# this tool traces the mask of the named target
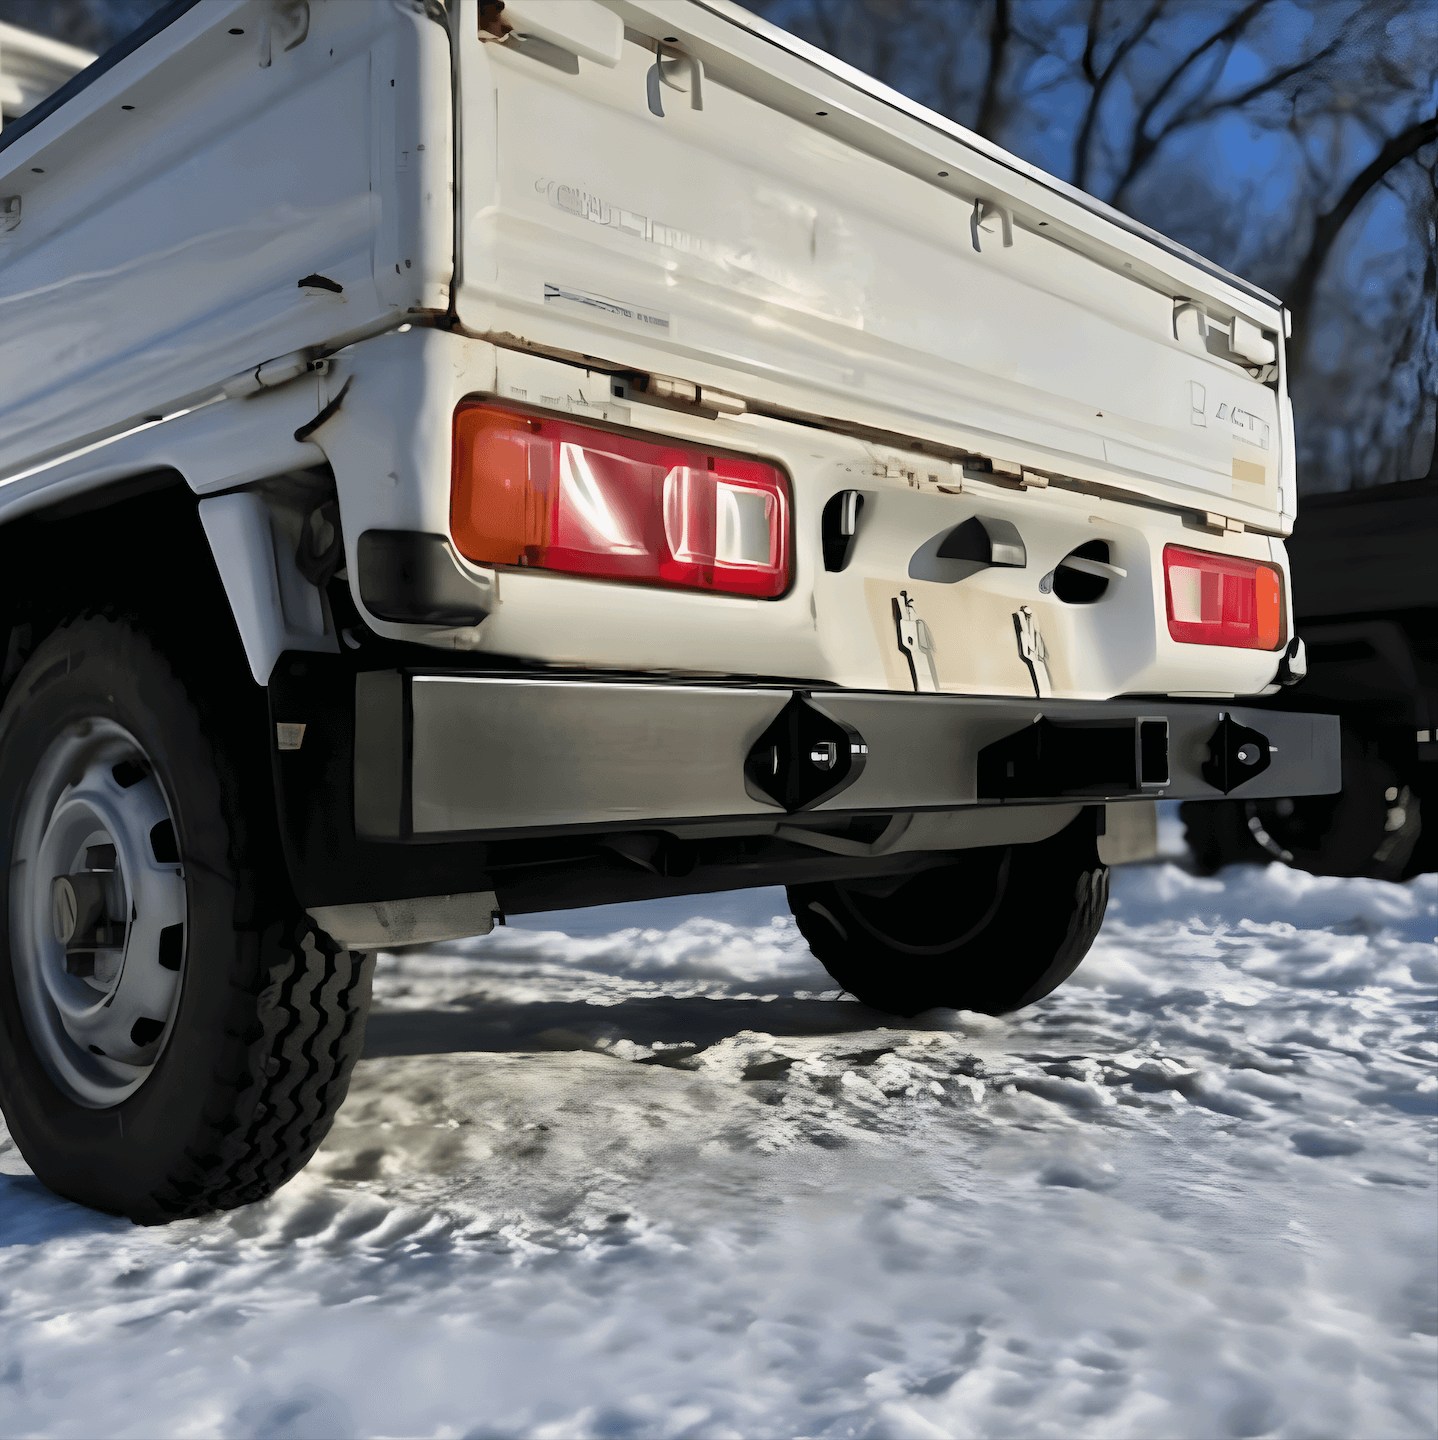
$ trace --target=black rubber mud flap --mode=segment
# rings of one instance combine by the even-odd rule
[[[376,617],[394,622],[450,626],[474,625],[485,619],[492,605],[491,590],[463,571],[449,539],[443,534],[408,531],[367,530],[358,541],[359,593],[366,608]]]

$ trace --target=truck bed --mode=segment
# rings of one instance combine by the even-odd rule
[[[972,456],[1083,486],[1206,511],[1250,528],[1286,533],[1294,505],[1279,307],[1275,301],[721,0],[604,0],[626,25],[621,57],[611,69],[535,43],[482,44],[477,25],[457,27],[461,161],[452,173],[449,45],[443,28],[406,7],[311,5],[303,37],[255,0],[210,0],[180,17],[11,144],[0,137],[0,192],[16,199],[18,220],[0,240],[0,480],[50,455],[204,400],[225,379],[293,349],[334,346],[420,314],[440,315],[497,344],[665,375],[731,392],[754,409],[860,433],[886,433],[952,459]],[[646,102],[656,43],[666,39],[703,77],[688,93],[661,85],[662,118]],[[1266,372],[1226,348],[1235,315],[1277,351]]]
[[[307,347],[330,347],[401,323],[407,314],[444,314],[453,267],[448,43],[444,29],[403,5],[289,6],[295,22],[262,0],[209,0],[186,11],[23,133],[0,131],[0,195],[17,207],[0,226],[0,497],[8,477],[46,459],[217,397],[223,381],[276,357]]]
[[[1154,237],[938,117],[878,87],[730,5],[613,2],[628,27],[619,64],[557,67],[546,52],[461,37],[463,251],[456,313],[469,330],[563,354],[597,357],[734,391],[756,409],[911,436],[943,454],[971,453],[1094,485],[1218,512],[1263,530],[1284,531],[1293,502],[1283,385],[1260,383],[1216,337],[1236,316],[1253,322],[1281,351],[1279,303]],[[664,36],[703,66],[701,96],[661,88],[662,119],[645,104],[647,79]],[[1174,329],[1178,303],[1201,305],[1212,324],[1206,341]]]

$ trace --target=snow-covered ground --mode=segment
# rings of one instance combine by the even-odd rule
[[[903,1026],[840,998],[806,951],[777,891],[529,919],[481,941],[381,959],[368,1052],[334,1132],[308,1171],[266,1205],[148,1231],[62,1203],[37,1185],[0,1129],[0,1434],[62,1436],[587,1436],[1430,1437],[1438,1424],[1434,986],[1434,876],[1406,885],[1315,879],[1275,866],[1203,880],[1165,864],[1118,872],[1108,922],[1089,960],[1057,995],[1006,1022],[946,1011]]]

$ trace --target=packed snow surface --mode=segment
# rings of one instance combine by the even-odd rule
[[[805,949],[778,890],[527,919],[480,941],[381,958],[366,1056],[332,1135],[306,1172],[266,1204],[153,1231],[84,1211],[43,1191],[0,1129],[0,1434],[61,1436],[884,1437],[1429,1437],[1435,1432],[1435,1203],[1434,876],[1408,884],[1316,879],[1276,866],[1199,879],[1165,864],[1117,873],[1109,919],[1088,961],[1060,992],[1007,1021],[942,1011],[902,1025],[839,996]]]

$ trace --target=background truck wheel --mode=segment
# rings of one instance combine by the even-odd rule
[[[970,850],[956,863],[909,879],[822,883],[788,888],[789,900],[797,923],[816,957],[843,988],[871,1007],[907,1017],[939,1005],[1001,1015],[1046,996],[1076,969],[1100,929],[1108,897],[1108,869],[1098,860],[1093,813],[1086,810],[1068,828],[1043,843]]]
[[[1254,801],[1186,802],[1179,809],[1199,873],[1212,874],[1228,863],[1281,861],[1317,875],[1360,876],[1396,881],[1410,878],[1431,866],[1431,847],[1421,847],[1422,809],[1420,794],[1381,742],[1344,725],[1342,732],[1342,791],[1337,794]]]
[[[1185,840],[1192,856],[1194,868],[1199,875],[1212,876],[1228,864],[1243,863],[1267,864],[1277,857],[1263,847],[1249,827],[1244,803],[1235,801],[1184,801],[1178,809],[1184,826]]]
[[[208,676],[189,693],[161,651],[134,621],[89,617],[64,625],[42,642],[16,679],[0,715],[0,909],[0,1105],[21,1154],[44,1183],[66,1198],[143,1223],[162,1223],[263,1198],[299,1171],[327,1132],[361,1049],[372,968],[366,958],[338,948],[299,911],[277,866],[263,703]]]

